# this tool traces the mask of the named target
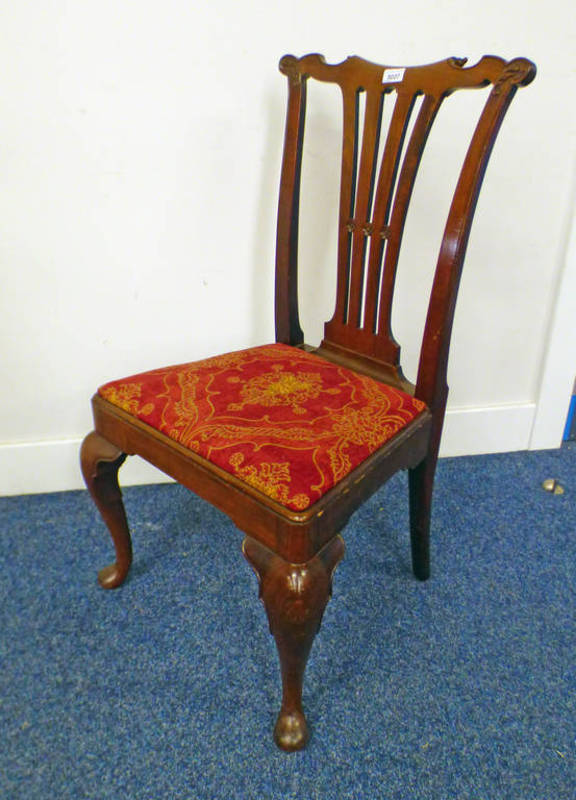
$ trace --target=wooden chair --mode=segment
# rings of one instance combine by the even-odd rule
[[[93,399],[95,430],[84,440],[81,457],[85,482],[111,534],[117,560],[98,574],[103,588],[116,588],[125,580],[132,560],[131,542],[117,472],[128,454],[140,455],[225,512],[245,535],[242,551],[260,578],[260,592],[279,651],[283,691],[281,708],[275,728],[275,742],[285,750],[301,749],[309,738],[301,700],[305,664],[331,591],[331,576],[345,549],[340,533],[354,510],[396,471],[408,468],[412,557],[415,576],[424,581],[429,575],[429,536],[432,489],[448,391],[446,376],[450,336],[460,275],[477,198],[494,140],[517,88],[531,82],[537,70],[523,57],[507,62],[489,55],[470,68],[456,58],[422,67],[390,68],[353,57],[333,66],[316,54],[300,58],[285,56],[279,64],[288,81],[288,108],[278,216],[276,276],[276,343],[160,370],[104,384]],[[403,377],[390,323],[396,268],[409,201],[425,143],[441,103],[454,91],[492,85],[467,152],[449,212],[433,283],[415,387]],[[305,346],[298,315],[297,268],[299,193],[307,83],[310,78],[339,85],[344,100],[336,307],[319,348]],[[396,99],[385,142],[379,142],[383,104]],[[418,96],[424,97],[408,137],[409,120]],[[360,126],[359,97],[365,92],[365,112]]]

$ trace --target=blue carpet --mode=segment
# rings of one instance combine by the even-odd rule
[[[574,605],[576,581],[576,449],[572,443],[557,451],[442,460],[439,467],[434,515],[433,578],[423,585],[410,576],[406,476],[398,475],[356,514],[344,532],[348,553],[335,574],[334,592],[308,666],[305,703],[313,737],[306,752],[288,755],[277,751],[270,738],[280,696],[276,654],[257,595],[256,579],[240,554],[241,536],[224,516],[177,485],[128,488],[124,493],[135,541],[135,565],[127,585],[112,593],[98,589],[94,571],[111,560],[112,547],[86,492],[0,499],[0,797],[7,800],[90,799],[195,800],[225,798],[346,799],[573,800],[576,794],[576,677]],[[539,486],[546,477],[560,478],[566,494],[548,495]]]

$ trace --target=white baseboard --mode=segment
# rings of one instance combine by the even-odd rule
[[[0,496],[76,490],[85,488],[79,464],[79,453],[82,439],[66,440],[0,445]],[[142,459],[136,457],[128,459],[121,472],[121,484],[128,485],[165,482],[172,481],[169,477]]]
[[[84,486],[79,466],[80,438],[54,441],[22,443],[0,445],[0,495],[6,496],[82,489]],[[535,410],[535,404],[518,404],[485,408],[448,409],[441,448],[441,456],[471,455],[528,449]],[[128,459],[121,472],[122,485],[170,482],[170,478],[141,459],[136,457]]]
[[[534,403],[523,403],[489,407],[447,409],[440,451],[440,457],[474,455],[502,452],[510,452],[528,449],[536,407]]]

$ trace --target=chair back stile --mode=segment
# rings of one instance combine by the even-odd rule
[[[465,68],[465,59],[453,58],[423,67],[400,68],[381,66],[354,56],[337,65],[327,65],[321,55],[312,54],[299,59],[285,55],[279,69],[287,76],[289,89],[286,134],[279,203],[276,276],[276,340],[298,346],[304,342],[298,315],[297,282],[298,216],[307,80],[311,78],[340,85],[343,105],[343,128],[338,237],[336,309],[328,322],[318,354],[351,365],[411,391],[434,411],[444,409],[447,394],[446,373],[451,331],[461,271],[477,199],[488,160],[502,120],[518,86],[529,84],[536,72],[531,61],[521,58],[508,62],[488,55],[474,66]],[[393,294],[403,232],[412,192],[428,136],[443,101],[455,90],[492,85],[462,167],[445,228],[431,293],[415,388],[405,381],[400,366],[400,348],[391,330]],[[392,100],[392,93],[397,94],[383,148],[380,141],[383,104]],[[360,125],[360,94],[365,93],[364,125]],[[408,137],[417,98],[423,98]]]

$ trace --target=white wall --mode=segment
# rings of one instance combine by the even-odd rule
[[[41,0],[13,3],[2,0],[0,7],[0,494],[80,487],[76,449],[91,425],[89,397],[106,378],[271,340],[275,213],[286,85],[276,66],[281,54],[320,51],[333,62],[353,53],[392,65],[424,63],[455,55],[468,55],[472,63],[485,53],[533,58],[540,70],[535,82],[517,95],[502,129],[485,182],[470,247],[457,315],[450,370],[451,402],[443,451],[449,453],[527,448],[539,397],[545,345],[555,305],[569,221],[575,131],[574,4],[567,0],[466,3],[462,0],[395,2],[312,0],[199,3],[191,0]],[[443,183],[444,169],[433,156],[423,167],[408,228],[424,233],[402,256],[408,274],[400,285],[400,312],[413,307],[419,321],[408,324],[395,315],[396,333],[404,347],[409,373],[413,371],[422,313],[421,303],[408,298],[408,287],[427,280],[436,255],[428,218],[443,205],[441,197],[424,200]],[[304,262],[320,255],[318,281],[322,282],[331,241],[304,247]],[[135,466],[124,468],[126,481],[152,479],[150,470]],[[325,136],[333,122],[319,114],[310,124]],[[468,99],[459,106],[464,122],[472,117]],[[314,143],[306,169],[314,173]]]

